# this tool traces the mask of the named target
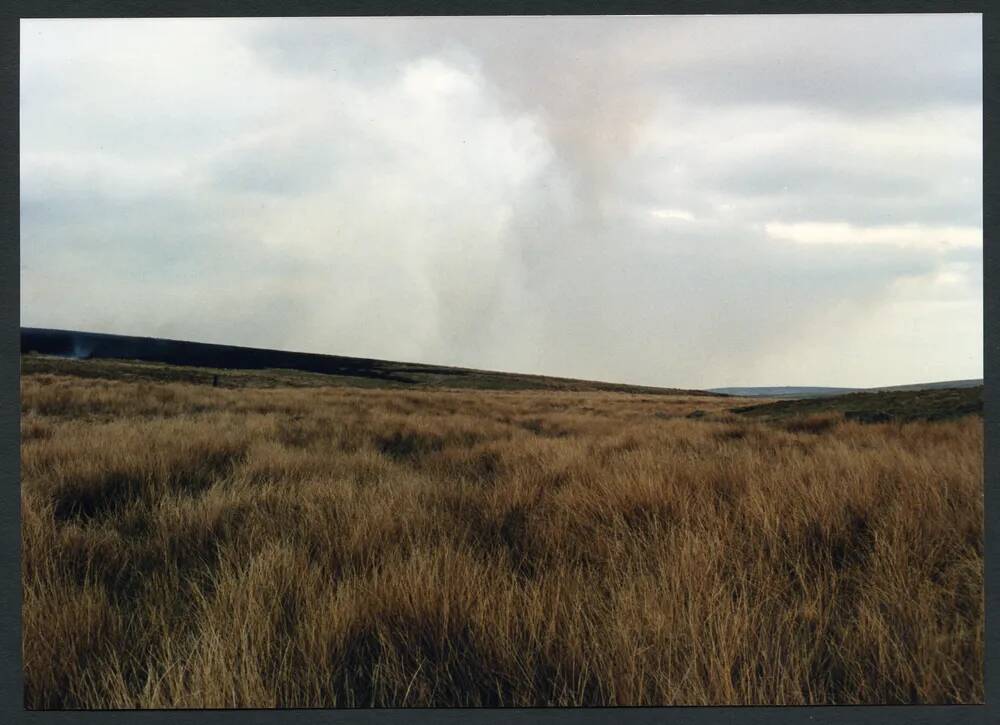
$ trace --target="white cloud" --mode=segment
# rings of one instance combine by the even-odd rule
[[[881,245],[905,248],[918,248],[932,250],[946,250],[958,248],[976,248],[982,246],[982,229],[967,227],[931,227],[914,224],[887,226],[861,227],[845,223],[831,223],[819,222],[789,223],[771,222],[765,225],[766,232],[774,238],[803,244],[866,245]]]
[[[666,208],[664,209],[654,209],[649,213],[655,218],[661,220],[671,220],[694,221],[695,217],[691,212],[681,209],[672,209]]]

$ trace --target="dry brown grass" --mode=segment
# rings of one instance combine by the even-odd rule
[[[31,375],[22,380],[23,643],[26,705],[31,708],[535,705],[976,702],[983,700],[982,499],[982,420],[865,425],[829,415],[775,424],[740,419],[725,409],[742,401],[602,393],[408,392],[338,388],[242,390]]]

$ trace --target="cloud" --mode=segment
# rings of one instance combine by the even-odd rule
[[[691,212],[681,209],[676,209],[662,208],[660,209],[654,209],[650,211],[651,216],[660,220],[671,220],[694,221],[695,217]]]
[[[977,104],[981,94],[981,56],[976,42],[982,29],[979,15],[844,15],[741,16],[724,22],[712,17],[689,17],[673,25],[675,30],[661,47],[667,62],[658,73],[658,81],[699,102],[714,106],[780,104],[835,111],[846,114],[880,115],[936,106]],[[647,29],[647,44],[656,43],[654,26]]]
[[[896,226],[859,227],[844,223],[796,223],[790,224],[774,222],[765,225],[766,232],[773,237],[803,244],[869,244],[902,247],[917,247],[941,250],[958,247],[968,247],[973,248],[982,246],[982,229],[970,227],[928,227],[915,224]]]
[[[735,384],[884,384],[981,375],[982,108],[978,16],[565,18],[388,18],[27,21],[22,22],[21,122],[22,321],[35,324],[689,387]]]

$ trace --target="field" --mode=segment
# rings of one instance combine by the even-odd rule
[[[21,380],[24,698],[28,708],[141,708],[903,703],[966,703],[983,701],[982,417],[949,398],[921,406],[881,400],[867,419],[835,402],[734,412],[761,403],[740,398],[591,390],[367,389],[261,370],[217,388],[190,373],[92,361],[25,360]]]

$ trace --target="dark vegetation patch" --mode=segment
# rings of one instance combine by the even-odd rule
[[[892,414],[879,410],[874,411],[856,410],[845,411],[844,417],[849,420],[853,420],[864,423],[880,423],[889,422],[893,420]]]
[[[747,416],[770,420],[783,420],[795,417],[826,413],[842,413],[846,419],[866,423],[926,421],[946,420],[973,414],[981,415],[983,408],[982,396],[984,387],[979,387],[854,393],[840,396],[780,401],[735,408],[734,412]]]
[[[522,428],[531,432],[538,436],[547,437],[560,438],[568,436],[570,432],[553,422],[540,417],[537,417],[519,421],[517,425]]]
[[[416,432],[402,431],[398,431],[379,437],[376,441],[376,446],[378,450],[393,459],[399,461],[417,459],[429,453],[440,451],[444,446],[444,440],[441,436]]]
[[[840,416],[834,412],[830,414],[817,414],[793,418],[784,424],[784,428],[790,432],[797,433],[805,433],[820,434],[828,431],[837,425],[840,421]],[[884,422],[882,421],[863,421],[866,422]],[[886,418],[887,421],[892,418]]]
[[[730,441],[741,440],[747,437],[747,432],[745,429],[737,427],[729,427],[715,432],[714,437],[719,440],[726,441]]]
[[[49,485],[53,514],[57,521],[76,519],[82,521],[119,513],[128,506],[140,500],[152,500],[168,491],[191,495],[195,495],[229,473],[245,452],[241,446],[215,448],[207,447],[192,452],[191,459],[173,462],[170,469],[164,473],[147,469],[139,465],[112,465],[104,469],[90,469],[54,478]]]

